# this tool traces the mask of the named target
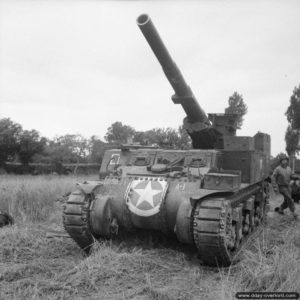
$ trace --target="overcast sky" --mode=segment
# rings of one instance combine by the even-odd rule
[[[287,125],[285,113],[294,87],[300,85],[300,1],[253,0],[249,1],[231,0],[167,1],[86,1],[0,0],[0,118],[8,117],[22,125],[26,129],[37,129],[43,136],[52,137],[69,133],[80,133],[87,137],[95,134],[102,139],[108,127],[116,120],[132,126],[137,130],[145,130],[157,127],[178,127],[185,116],[181,106],[173,104],[170,98],[173,92],[158,63],[136,24],[137,15],[148,12],[170,52],[193,91],[203,109],[207,112],[224,112],[229,97],[235,91],[242,94],[249,109],[242,130],[238,131],[239,135],[253,135],[258,131],[269,133],[272,139],[272,153],[276,154],[285,149],[284,136]]]

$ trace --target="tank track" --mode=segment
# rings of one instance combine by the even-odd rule
[[[232,206],[243,205],[244,200],[251,195],[251,189],[249,191],[244,193],[244,195],[238,194],[233,198],[212,198],[198,201],[193,208],[191,222],[192,236],[196,247],[199,253],[200,258],[206,265],[224,267],[228,266],[232,263],[233,257],[237,254],[241,247],[255,232],[265,217],[265,197],[263,200],[262,204],[259,209],[256,209],[253,216],[257,221],[249,227],[249,233],[243,233],[240,241],[237,237],[236,229],[232,224]],[[243,216],[243,227],[245,224],[245,216]],[[255,185],[252,189],[255,190]]]
[[[229,265],[231,260],[227,252],[225,239],[225,235],[220,233],[221,226],[223,227],[226,221],[226,216],[223,205],[223,200],[211,199],[196,203],[193,213],[193,226],[192,224],[193,232],[193,239],[201,258],[205,264],[212,266],[217,265]]]
[[[66,202],[63,207],[63,226],[66,231],[81,248],[88,254],[95,240],[93,236],[89,222],[89,210],[90,204],[94,197],[93,193],[89,194],[84,193],[84,191],[80,189],[73,191]]]

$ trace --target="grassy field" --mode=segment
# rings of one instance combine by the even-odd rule
[[[199,265],[194,249],[181,246],[176,243],[152,245],[151,240],[144,237],[128,236],[130,243],[126,242],[126,238],[102,242],[95,246],[91,255],[87,257],[70,238],[46,238],[46,230],[61,228],[61,204],[59,200],[62,195],[73,189],[78,178],[58,176],[14,176],[0,175],[0,210],[7,210],[15,217],[16,225],[0,229],[0,299],[144,299],[235,299],[234,294],[239,291],[299,291],[300,283],[300,221],[294,221],[288,214],[281,216],[269,212],[268,223],[257,238],[253,239],[241,253],[237,263],[226,269],[212,269]],[[273,207],[281,200],[275,197],[270,203]]]

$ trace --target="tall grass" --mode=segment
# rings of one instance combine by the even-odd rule
[[[300,225],[287,215],[283,217],[276,215],[270,218],[262,233],[242,252],[240,261],[226,269],[213,269],[198,265],[197,254],[190,249],[159,244],[154,248],[144,246],[144,239],[129,242],[115,240],[96,243],[91,254],[88,258],[72,240],[63,238],[47,239],[44,230],[45,224],[49,229],[61,222],[61,209],[57,198],[73,189],[79,178],[55,176],[26,177],[16,176],[0,176],[0,208],[8,210],[17,219],[16,225],[0,229],[0,299],[148,299],[165,300],[186,299],[228,300],[235,299],[235,293],[243,291],[288,291],[299,292],[300,282]]]
[[[63,176],[47,175],[43,176],[19,175],[0,175],[0,209],[9,212],[14,217],[17,222],[24,222],[28,221],[33,222],[37,222],[46,221],[52,218],[55,219],[57,211],[56,207],[57,205],[57,201],[65,194],[73,190],[77,181],[80,181],[84,179],[71,176]],[[90,177],[88,178],[97,180],[97,176]]]
[[[300,233],[300,228],[299,224],[291,219],[287,222],[288,219],[279,219],[275,220],[270,220],[270,223],[262,235],[251,248],[244,251],[244,260],[242,260],[240,265],[243,282],[243,288],[248,290],[255,291],[280,292],[283,291],[300,291],[300,249],[299,245]]]

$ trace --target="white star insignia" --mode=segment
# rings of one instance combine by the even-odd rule
[[[134,186],[134,191],[139,194],[139,197],[135,206],[138,207],[141,203],[145,201],[149,203],[152,207],[153,209],[155,206],[153,201],[153,197],[158,194],[162,192],[162,190],[156,190],[152,189],[151,182],[148,182],[145,188],[135,188]],[[136,185],[137,186],[139,183],[136,184]]]

